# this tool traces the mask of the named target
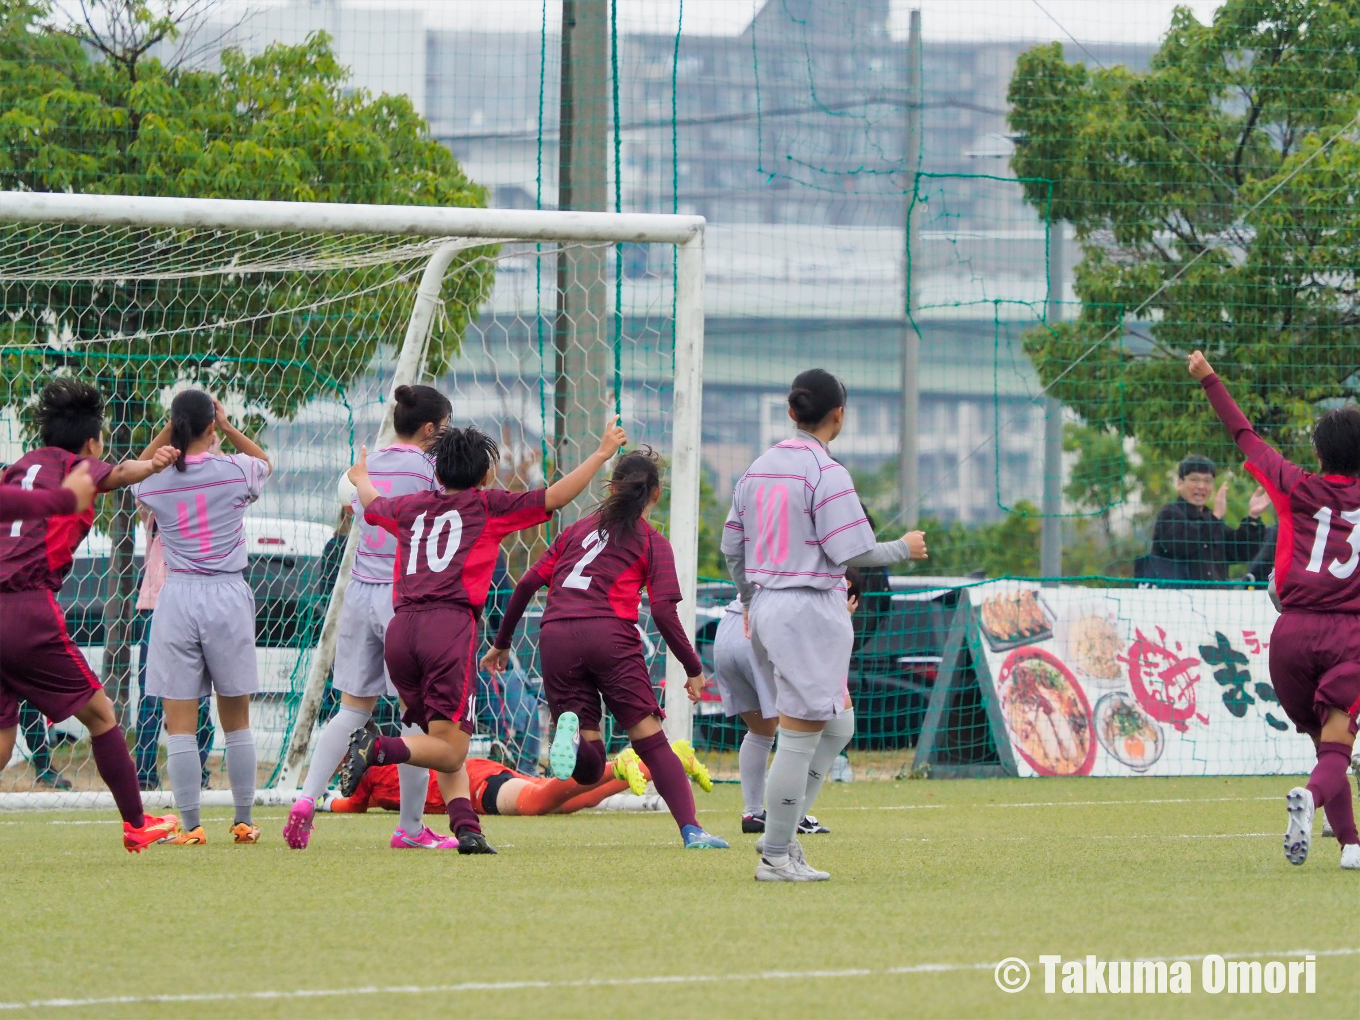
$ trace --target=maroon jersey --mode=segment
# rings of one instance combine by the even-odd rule
[[[672,547],[666,538],[643,520],[634,531],[613,538],[599,530],[598,516],[591,515],[562,530],[533,569],[550,584],[542,622],[613,615],[621,620],[637,623],[642,588],[646,586],[651,602],[679,601],[681,596]]]
[[[1247,458],[1246,469],[1270,495],[1279,523],[1275,555],[1275,584],[1284,610],[1360,613],[1360,480],[1346,476],[1313,474],[1290,462],[1258,436],[1215,373],[1201,381],[1214,408]]]
[[[71,566],[73,552],[89,531],[95,518],[92,506],[79,514],[65,514],[43,519],[19,520],[0,528],[0,592],[59,590]],[[77,456],[57,447],[44,447],[26,454],[0,476],[0,485],[13,485],[29,491],[58,490],[69,472],[83,459],[97,487],[114,468],[105,462]]]
[[[364,518],[369,524],[381,527],[398,537],[393,603],[396,611],[434,605],[464,605],[478,614],[485,602],[501,539],[512,533],[547,522],[552,514],[545,509],[546,488],[516,493],[500,489],[468,489],[450,495],[442,491],[424,491],[398,497],[377,497],[365,510]]]

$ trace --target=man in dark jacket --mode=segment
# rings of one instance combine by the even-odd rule
[[[1205,457],[1191,455],[1182,460],[1178,467],[1178,499],[1160,510],[1153,528],[1151,561],[1160,568],[1157,576],[1186,581],[1225,581],[1229,563],[1252,561],[1268,536],[1259,515],[1270,506],[1269,498],[1259,486],[1250,498],[1247,516],[1236,529],[1229,528],[1224,521],[1227,507],[1227,481],[1214,490],[1216,471],[1214,463]]]

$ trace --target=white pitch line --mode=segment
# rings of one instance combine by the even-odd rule
[[[419,995],[482,991],[504,991],[618,987],[681,984],[703,984],[740,981],[839,979],[859,977],[881,977],[994,969],[994,962],[976,963],[928,963],[878,969],[863,968],[804,971],[767,971],[751,973],[673,975],[578,979],[564,981],[534,980],[495,982],[466,982],[457,984],[424,986],[368,986],[334,989],[301,989],[282,991],[236,992],[139,996],[116,996],[80,999],[60,998],[0,1003],[0,1010],[76,1008],[107,1005],[137,1005],[237,1001],[257,1001],[381,995]],[[1301,949],[1271,952],[1221,953],[1226,958],[1240,959],[1312,956],[1348,956],[1360,954],[1360,946],[1329,950]],[[1201,954],[1142,959],[1197,960]]]

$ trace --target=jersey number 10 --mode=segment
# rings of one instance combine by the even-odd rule
[[[1360,509],[1341,512],[1338,516],[1352,526],[1347,540],[1350,547],[1350,555],[1344,562],[1336,558],[1328,565],[1328,571],[1335,577],[1342,580],[1349,578],[1360,564],[1360,530],[1356,526],[1360,521]],[[1322,507],[1313,516],[1318,523],[1309,561],[1306,568],[1308,572],[1320,573],[1332,524],[1333,510],[1328,507]]]
[[[430,572],[442,573],[452,561],[461,543],[463,525],[459,511],[451,510],[441,514],[433,520],[428,537],[424,543],[427,565]],[[419,555],[426,525],[426,512],[422,512],[414,519],[411,537],[410,552],[406,569],[406,575],[415,574],[419,568]],[[440,551],[441,538],[446,531],[447,537]]]

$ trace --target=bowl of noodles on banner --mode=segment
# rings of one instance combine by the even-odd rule
[[[1002,664],[997,680],[1002,710],[1013,737],[1014,745],[1024,759],[1038,774],[1048,776],[1088,775],[1095,758],[1096,741],[1092,731],[1090,706],[1085,694],[1069,668],[1051,653],[1037,648],[1025,647],[1013,650]]]

